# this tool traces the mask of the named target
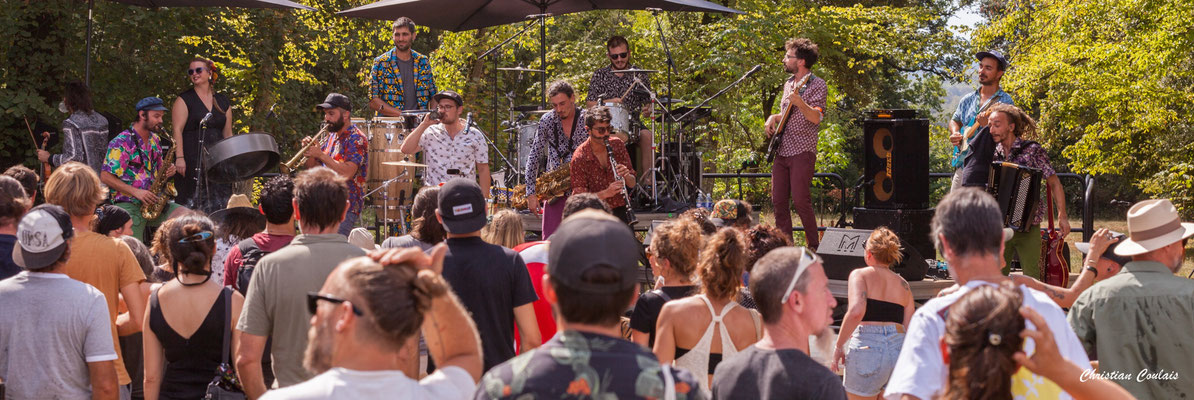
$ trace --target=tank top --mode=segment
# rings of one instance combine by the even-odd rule
[[[224,287],[213,303],[201,325],[189,338],[183,338],[166,322],[158,297],[158,290],[153,291],[150,298],[150,310],[149,327],[159,341],[165,353],[166,366],[160,389],[160,396],[164,399],[198,399],[204,397],[207,385],[213,378],[222,360],[223,331],[225,316],[225,291],[232,290],[228,287]]]
[[[709,393],[708,381],[707,377],[700,377],[699,371],[706,371],[711,375],[717,364],[712,362],[715,358],[711,352],[711,347],[715,324],[718,328],[722,345],[721,354],[716,357],[718,362],[731,359],[739,353],[723,321],[725,315],[738,304],[732,301],[725,305],[720,313],[715,312],[711,303],[704,294],[694,296],[701,300],[707,307],[712,317],[710,322],[702,336],[694,347],[683,352],[677,347],[677,356],[674,362],[675,366],[692,371],[699,377],[698,382],[703,392]],[[756,328],[756,340],[760,335],[760,326],[756,314],[750,312]]]
[[[866,301],[866,310],[861,321],[872,322],[890,322],[902,324],[904,319],[904,306],[895,303],[869,298]]]

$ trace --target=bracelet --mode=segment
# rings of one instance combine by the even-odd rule
[[[1084,269],[1093,272],[1096,279],[1098,276],[1098,269],[1093,266],[1089,265],[1084,265]]]

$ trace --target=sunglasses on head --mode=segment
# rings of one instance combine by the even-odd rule
[[[204,72],[205,68],[203,67],[198,67],[196,68],[187,70],[188,75],[199,74],[203,72]]]
[[[312,315],[316,314],[319,299],[336,304],[340,304],[346,302],[347,300],[321,294],[317,292],[307,292],[307,304],[308,310]],[[350,303],[354,314],[358,316],[363,316],[363,312],[355,305]]]
[[[615,53],[608,54],[611,59],[623,59],[628,58],[628,50],[627,52]]]
[[[806,248],[801,247],[801,253],[797,267],[789,285],[781,301],[781,304],[786,304],[790,298],[796,286],[796,284],[799,278],[809,266],[821,261],[820,257]]]

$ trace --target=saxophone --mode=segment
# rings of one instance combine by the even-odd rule
[[[545,203],[556,198],[564,195],[567,191],[571,189],[570,172],[570,162],[565,162],[560,164],[557,168],[551,171],[540,175],[536,180],[537,192],[536,194],[541,203]],[[526,196],[526,189],[525,185],[518,185],[513,190],[513,196],[511,200],[511,204],[514,208],[521,209],[526,209],[528,206]]]
[[[141,215],[145,220],[150,221],[155,220],[160,215],[166,204],[172,200],[177,194],[173,181],[168,179],[167,174],[168,170],[175,164],[176,152],[173,145],[172,145],[168,154],[154,174],[151,186],[147,189],[149,192],[157,194],[159,200],[155,203],[141,203]]]

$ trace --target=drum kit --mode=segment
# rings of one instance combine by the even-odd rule
[[[641,126],[631,110],[617,102],[601,102],[610,110],[613,135],[622,139],[624,143],[637,143],[643,127],[657,136],[657,148],[643,151],[655,151],[654,164],[644,168],[646,174],[654,177],[656,184],[651,186],[647,193],[640,184],[635,197],[637,207],[649,209],[663,206],[659,200],[661,195],[684,203],[694,200],[699,191],[699,173],[700,153],[693,151],[694,147],[691,137],[686,140],[684,130],[690,122],[711,116],[707,111],[685,121],[674,118],[690,109],[685,107],[670,109],[683,101],[668,97],[659,97],[644,83],[636,77],[635,82],[628,90],[649,95],[654,112],[652,118]],[[507,166],[503,174],[504,179],[495,181],[495,191],[508,190],[521,182],[524,177],[533,140],[537,130],[539,118],[548,111],[534,105],[515,105],[512,93],[507,95],[509,102],[509,118],[501,123],[508,138],[507,154],[513,154],[517,165]],[[519,67],[503,67],[496,70],[511,72],[543,74],[544,70]],[[651,74],[661,71],[646,69],[613,70],[614,73]],[[679,129],[661,129],[661,125],[680,121]],[[697,176],[690,176],[695,164]]]

